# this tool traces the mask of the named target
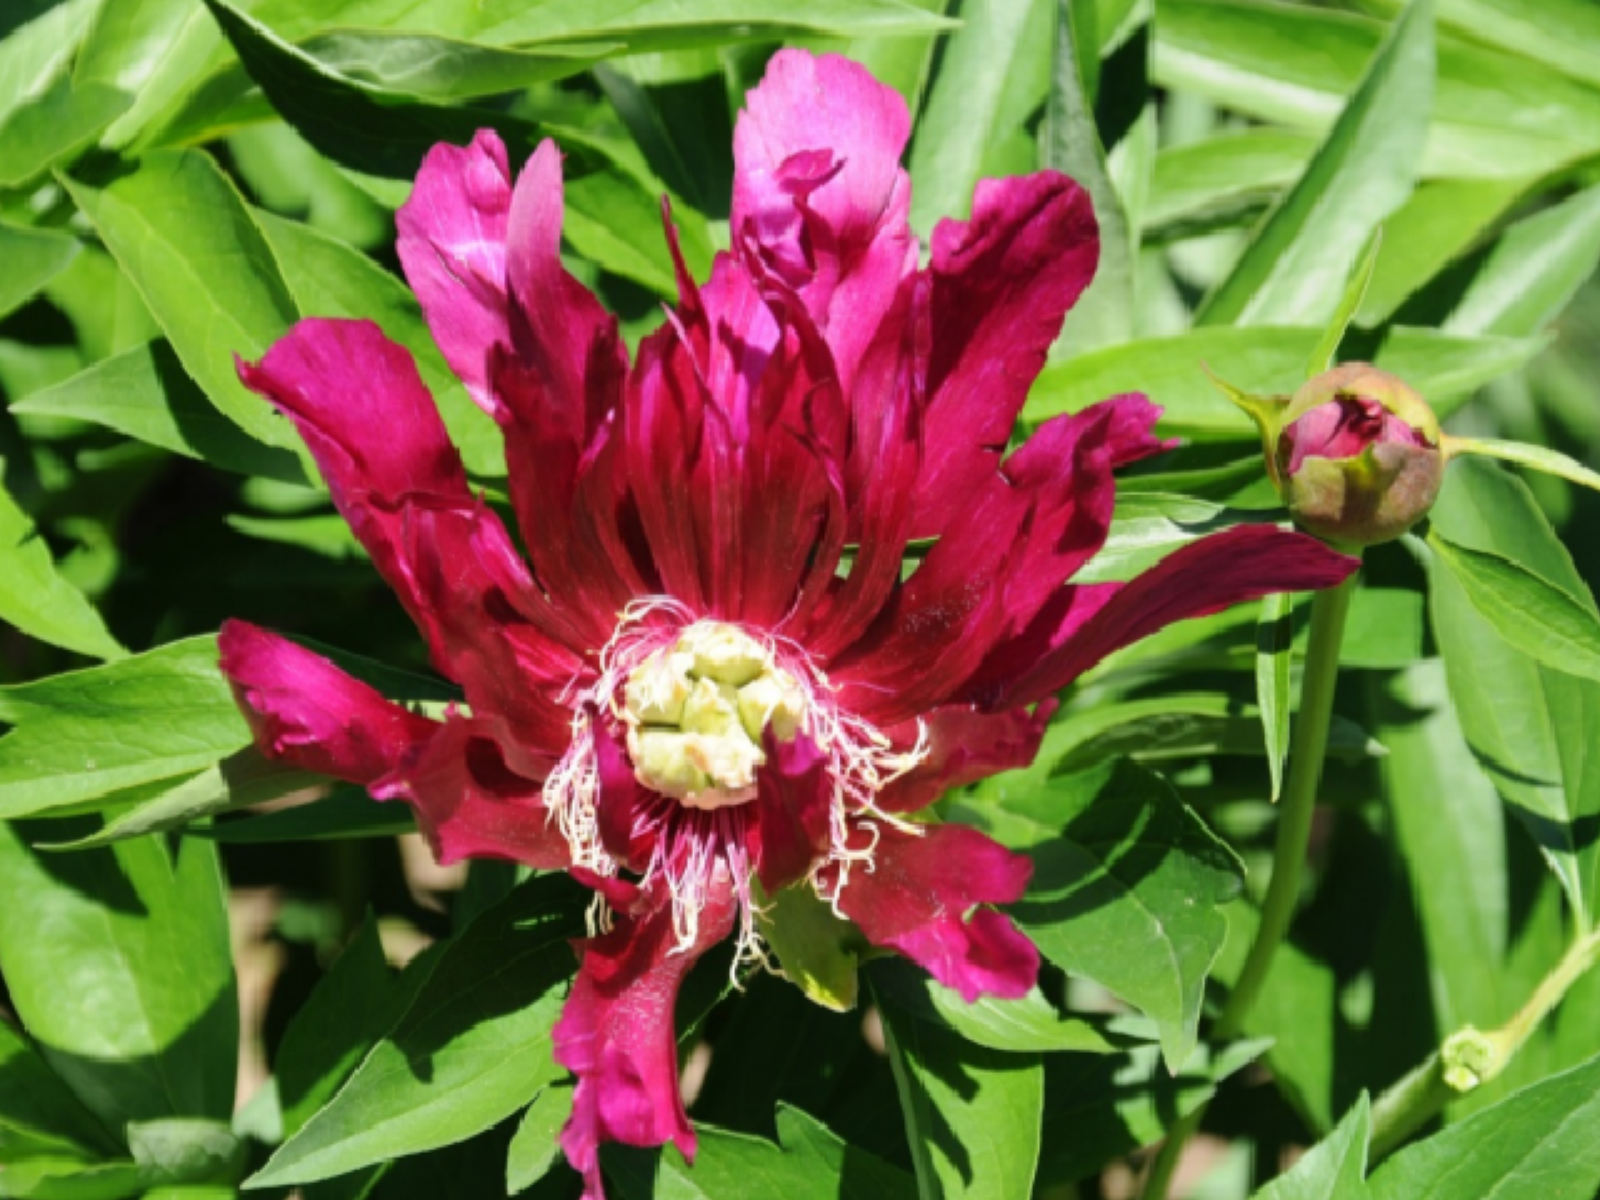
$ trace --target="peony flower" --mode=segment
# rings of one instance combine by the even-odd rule
[[[1347,363],[1314,377],[1298,390],[1280,415],[1275,454],[1280,490],[1296,522],[1314,534],[1346,545],[1365,546],[1394,540],[1415,525],[1431,508],[1441,486],[1445,464],[1439,422],[1425,401],[1400,378],[1364,363]]]
[[[503,432],[525,560],[494,512],[474,494],[409,356],[366,321],[304,320],[241,377],[297,424],[344,515],[427,639],[437,669],[463,687],[467,705],[437,721],[406,711],[305,648],[238,621],[222,631],[223,665],[266,753],[408,802],[441,862],[481,856],[570,871],[604,900],[603,926],[576,944],[581,966],[554,1036],[556,1057],[578,1080],[562,1148],[598,1198],[602,1142],[696,1144],[679,1096],[672,1010],[679,985],[700,953],[728,936],[756,955],[760,896],[810,887],[874,944],[911,958],[964,996],[1020,997],[1036,982],[1038,951],[994,906],[1021,898],[1031,865],[974,830],[935,822],[923,810],[946,789],[1032,761],[1057,692],[1103,656],[1176,620],[1278,590],[1324,588],[1355,565],[1311,539],[1270,527],[1240,527],[1192,544],[1128,585],[1068,583],[1108,535],[1116,468],[1159,451],[1152,404],[1131,395],[1043,423],[1023,446],[1005,453],[1024,396],[1097,260],[1096,227],[1086,193],[1055,172],[979,184],[970,220],[940,224],[925,268],[907,223],[909,180],[899,164],[910,126],[901,98],[844,58],[779,52],[737,123],[732,245],[701,285],[679,263],[679,302],[630,363],[615,321],[561,265],[562,175],[556,146],[543,142],[515,180],[496,136],[432,150],[399,217],[400,257],[446,359]],[[914,573],[901,572],[912,539],[933,541]]]

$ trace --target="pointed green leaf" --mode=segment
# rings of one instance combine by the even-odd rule
[[[202,637],[174,643],[108,665],[0,689],[0,720],[17,727],[0,741],[0,816],[16,817],[91,800],[123,789],[200,770],[248,744],[251,736],[218,665],[215,637]]]
[[[1508,643],[1541,664],[1594,681],[1600,681],[1600,623],[1591,600],[1587,604],[1553,582],[1504,555],[1453,543],[1435,530],[1428,535],[1428,544],[1442,565],[1447,568],[1470,603]]]
[[[1081,775],[1050,780],[1054,805],[1064,823],[1057,837],[1030,848],[1035,870],[1026,897],[1010,910],[1046,956],[1066,970],[1092,978],[1153,1019],[1159,1028],[1165,1060],[1176,1071],[1195,1046],[1204,982],[1226,938],[1227,923],[1219,908],[1238,894],[1242,884],[1240,863],[1158,776],[1124,761]]]
[[[1254,1200],[1366,1200],[1367,1193],[1364,1185],[1369,1127],[1369,1101],[1364,1091],[1355,1105],[1330,1135],[1311,1149],[1291,1170],[1256,1193]]]
[[[163,339],[127,350],[99,362],[56,386],[33,393],[11,408],[17,414],[69,417],[101,424],[136,439],[242,474],[264,476],[292,483],[305,483],[306,473],[292,452],[265,444],[243,432],[237,423],[223,416],[191,379],[170,344]]]
[[[1195,319],[1202,324],[1325,323],[1332,315],[1355,260],[1377,226],[1409,196],[1422,150],[1433,93],[1434,63],[1432,0],[1413,0],[1373,57],[1359,86],[1299,180],[1262,221],[1233,271],[1207,298]]]
[[[28,300],[70,264],[80,249],[79,241],[70,235],[52,230],[28,228],[0,221],[0,261],[6,264],[4,273],[0,273],[0,317],[4,317]]]
[[[1272,799],[1275,804],[1281,794],[1284,767],[1289,747],[1292,698],[1291,677],[1293,634],[1292,614],[1294,599],[1291,594],[1277,593],[1263,599],[1257,635],[1256,692],[1272,786]]]
[[[940,1023],[926,1022],[887,1000],[882,1007],[885,1030],[921,1200],[1006,1200],[1031,1193],[1040,1151],[1040,1126],[1044,1101],[1044,1071],[1037,1054],[1000,1052],[968,1041]]]
[[[0,487],[0,622],[11,624],[30,637],[95,658],[120,659],[128,652],[117,642],[90,601],[60,574],[41,532],[4,489]]]
[[[0,825],[0,964],[16,1010],[51,1067],[108,1128],[121,1132],[128,1122],[175,1117],[226,1119],[233,1113],[238,1020],[224,888],[215,847],[188,838],[172,856],[160,840],[147,839],[71,856],[46,855],[26,845],[28,839],[65,840],[83,821]]]
[[[1315,377],[1335,365],[1338,351],[1349,325],[1363,302],[1372,278],[1383,241],[1383,230],[1380,225],[1373,233],[1350,275],[1339,303],[1334,311],[1324,332],[1313,351],[1307,366],[1307,379]]]
[[[575,964],[568,941],[581,934],[583,897],[563,875],[537,876],[481,916],[445,948],[431,974],[396,1025],[374,1047],[332,1101],[313,1116],[250,1181],[252,1187],[286,1186],[328,1179],[388,1160],[462,1142],[527,1106],[540,1090],[564,1073],[551,1058],[550,1038]]]

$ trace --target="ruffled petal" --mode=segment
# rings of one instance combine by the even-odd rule
[[[978,831],[957,824],[928,827],[919,837],[888,826],[878,829],[872,867],[853,866],[837,890],[837,906],[874,945],[892,947],[925,968],[936,980],[960,992],[969,1003],[984,995],[1017,999],[1036,983],[1040,959],[1036,947],[1003,915],[976,905],[1014,902],[1022,897],[1032,871],[1031,860],[1008,851]],[[862,846],[870,844],[870,834],[858,827],[853,838]]]
[[[427,153],[409,199],[396,213],[398,255],[442,354],[478,404],[494,416],[500,407],[489,386],[488,357],[492,345],[508,342],[506,246],[512,199],[511,175],[504,146],[494,131],[480,131],[468,147],[438,144]]]
[[[847,395],[852,391],[858,365],[893,302],[901,281],[916,269],[917,246],[908,224],[910,182],[899,161],[910,132],[910,118],[900,95],[845,58],[785,48],[772,57],[762,82],[748,93],[734,136],[735,176],[731,226],[737,251],[750,260],[758,258],[796,289],[830,345]]]
[[[1218,611],[1231,605],[1275,593],[1318,590],[1339,584],[1359,568],[1360,560],[1341,554],[1314,538],[1266,525],[1244,525],[1209,536],[1178,550],[1128,584],[1064,592],[1065,604],[1051,604],[1029,630],[997,652],[997,658],[1014,669],[997,671],[988,663],[965,697],[993,708],[1029,703],[1056,692],[1111,653],[1177,621]]]
[[[926,457],[917,495],[917,536],[935,536],[960,514],[997,466],[1025,398],[1067,313],[1093,276],[1099,252],[1097,228],[1088,194],[1065,175],[1047,171],[1024,177],[979,181],[970,222],[942,221],[933,232],[929,305],[931,326]]]
[[[378,691],[346,674],[323,656],[249,623],[233,619],[224,623],[219,638],[222,665],[262,753],[307,770],[360,784],[371,784],[439,730],[438,724],[385,699]]]
[[[812,867],[827,851],[830,839],[833,787],[827,771],[828,760],[809,737],[801,735],[788,742],[779,741],[769,727],[763,740],[768,762],[757,774],[758,795],[751,807],[751,822],[746,837],[761,886],[770,895],[807,875]]]
[[[1023,768],[1033,763],[1056,703],[1048,699],[1032,712],[1023,707],[989,714],[969,705],[954,705],[937,708],[925,718],[929,755],[915,768],[880,791],[876,802],[881,811],[912,812],[926,807],[948,791],[1004,771]],[[919,733],[914,724],[885,731],[898,744],[912,744]]]
[[[470,719],[452,715],[434,737],[373,787],[373,794],[381,799],[404,798],[414,810],[420,828],[441,865],[477,858],[507,860],[543,870],[566,867],[571,859],[565,841],[543,804],[541,785],[509,770],[497,744]]]
[[[584,883],[600,887],[615,910],[615,923],[608,934],[575,942],[582,964],[553,1035],[555,1060],[577,1076],[572,1115],[560,1139],[566,1158],[585,1178],[585,1200],[604,1200],[598,1150],[606,1141],[648,1147],[671,1141],[691,1161],[697,1143],[680,1098],[674,1011],[679,986],[700,955],[732,931],[737,905],[725,873],[709,894],[693,944],[680,950],[674,935],[671,896],[658,879],[645,891],[619,880],[600,880],[583,872],[573,872]]]
[[[459,458],[408,353],[387,339],[372,322],[310,319],[300,322],[256,365],[240,364],[241,379],[291,417],[314,455],[337,507],[426,637],[437,669],[464,686],[475,714],[505,719],[515,727],[502,741],[517,770],[533,779],[559,756],[565,744],[567,716],[551,695],[588,669],[580,653],[591,644],[535,586],[496,516],[470,494]]]

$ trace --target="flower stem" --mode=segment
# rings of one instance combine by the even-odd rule
[[[1578,937],[1555,968],[1542,980],[1522,1008],[1502,1027],[1485,1033],[1468,1025],[1450,1036],[1436,1053],[1381,1095],[1372,1109],[1371,1157],[1374,1162],[1394,1150],[1452,1100],[1487,1083],[1501,1074],[1543,1019],[1560,1002],[1570,988],[1600,960],[1600,931]]]
[[[1244,965],[1208,1038],[1216,1043],[1237,1037],[1266,979],[1277,950],[1290,926],[1300,891],[1301,872],[1307,851],[1327,746],[1344,626],[1358,577],[1354,573],[1341,584],[1314,596],[1299,711],[1296,717],[1274,851],[1273,867],[1257,930]],[[1203,1104],[1173,1126],[1148,1175],[1143,1194],[1146,1200],[1163,1200],[1187,1139],[1198,1129],[1206,1110]]]

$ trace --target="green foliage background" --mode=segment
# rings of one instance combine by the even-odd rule
[[[1600,461],[1600,10],[1587,0],[1154,0],[9,0],[0,11],[0,391],[0,845],[0,1197],[64,1200],[302,1195],[307,1200],[577,1195],[554,1144],[571,1092],[547,1051],[583,910],[578,888],[487,863],[444,898],[408,886],[394,847],[410,815],[257,758],[216,667],[215,628],[231,615],[307,636],[392,697],[435,705],[453,694],[425,673],[419,641],[336,514],[290,427],[239,386],[233,373],[304,315],[370,316],[414,352],[475,478],[493,495],[505,468],[496,432],[449,373],[396,269],[392,217],[427,146],[493,126],[520,157],[551,135],[567,155],[567,261],[640,336],[674,292],[657,203],[667,193],[697,275],[727,238],[732,118],[774,47],[786,43],[849,53],[907,96],[915,227],[966,213],[977,178],[1057,167],[1090,188],[1102,227],[1102,266],[1027,403],[1028,423],[1131,389],[1150,394],[1185,447],[1123,478],[1110,543],[1084,577],[1123,580],[1191,539],[1242,520],[1281,520],[1250,426],[1200,370],[1256,392],[1289,392],[1329,357],[1371,360],[1406,377],[1462,435],[1508,437]],[[1196,1197],[1590,1197],[1600,1185],[1600,974],[1578,982],[1497,1079],[1461,1095],[1392,1157],[1368,1149],[1375,1100],[1457,1030],[1507,1022],[1600,916],[1600,497],[1555,477],[1453,463],[1429,535],[1373,550],[1354,601],[1305,897],[1242,1039],[1213,1045],[1209,1021],[1244,958],[1271,863],[1272,807],[1305,636],[1305,603],[1232,611],[1170,629],[1099,666],[1069,692],[1036,766],[945,798],[944,811],[1035,857],[1034,887],[1015,911],[1050,963],[1038,994],[969,1007],[899,962],[872,963],[855,1011],[831,1013],[770,976],[729,991],[725,956],[697,968],[679,1007],[701,1157],[620,1149],[605,1161],[618,1197],[1060,1200],[1118,1195],[1172,1123],[1213,1101],[1183,1193]],[[247,894],[271,888],[271,997],[247,1003],[243,1035],[271,1076],[239,1085],[240,981],[263,988],[239,928]],[[1367,254],[1366,291],[1346,286]],[[1313,1146],[1285,1176],[1286,1150]]]

